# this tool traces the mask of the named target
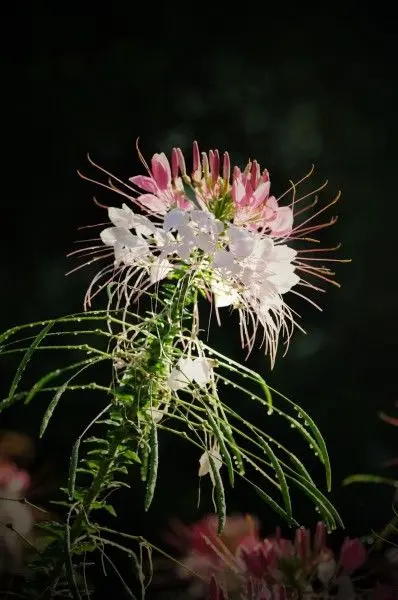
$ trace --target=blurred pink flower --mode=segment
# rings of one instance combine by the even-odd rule
[[[0,557],[0,572],[4,570],[12,573],[16,573],[22,568],[23,562],[23,554],[24,548],[23,541],[29,534],[33,526],[34,520],[32,512],[29,506],[22,502],[29,487],[30,483],[30,478],[27,472],[17,467],[14,463],[2,459],[0,462],[0,544],[1,548]]]
[[[209,515],[189,528],[184,528],[185,554],[181,562],[180,575],[190,578],[193,571],[200,578],[193,589],[201,594],[208,593],[209,600],[226,600],[238,598],[245,600],[275,600],[280,599],[293,600],[301,597],[311,599],[320,597],[329,598],[329,590],[332,585],[340,589],[354,589],[351,574],[365,563],[366,551],[363,545],[356,539],[346,539],[340,550],[340,562],[336,564],[333,553],[326,545],[326,529],[323,523],[318,523],[313,537],[309,529],[301,528],[296,530],[294,542],[281,536],[278,529],[274,536],[261,539],[259,535],[259,524],[249,516],[244,517],[239,515],[227,519],[225,529],[221,534],[217,535],[217,518]],[[343,574],[341,570],[350,571]]]
[[[350,571],[354,571],[361,567],[365,562],[367,558],[367,554],[366,550],[364,546],[358,539],[354,539],[346,538],[343,543],[340,552],[339,563],[341,567],[345,570]]]

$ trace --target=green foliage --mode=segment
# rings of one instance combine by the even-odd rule
[[[159,433],[166,432],[182,437],[208,456],[214,489],[214,498],[221,532],[225,522],[227,507],[223,476],[211,449],[217,444],[231,487],[238,476],[247,482],[264,501],[291,524],[297,524],[293,514],[290,486],[294,485],[312,500],[330,530],[341,524],[339,515],[311,477],[302,461],[271,436],[272,419],[279,416],[306,442],[324,466],[327,488],[331,485],[330,464],[323,438],[312,419],[297,405],[272,389],[260,375],[211,348],[197,338],[193,307],[197,294],[187,273],[181,273],[178,278],[165,285],[162,293],[151,298],[156,309],[139,316],[119,307],[118,289],[108,289],[110,305],[106,311],[95,311],[14,328],[2,336],[0,350],[3,355],[23,355],[7,397],[0,401],[0,411],[17,402],[31,403],[38,395],[50,395],[50,400],[41,423],[40,436],[44,435],[58,406],[72,392],[90,391],[105,396],[105,402],[95,418],[79,434],[72,449],[67,487],[62,489],[66,499],[57,502],[67,510],[66,523],[46,524],[47,548],[32,564],[36,589],[59,590],[64,584],[75,599],[90,595],[86,575],[86,553],[99,553],[113,566],[105,551],[108,545],[134,556],[133,550],[118,542],[118,532],[104,529],[93,515],[105,511],[116,519],[116,512],[109,500],[110,492],[130,485],[124,478],[138,466],[146,488],[144,509],[149,510],[154,496],[159,468]],[[172,392],[167,381],[171,370],[186,353],[209,359],[214,375],[207,386],[199,386],[191,382],[183,389]],[[73,359],[69,363],[43,376],[26,390],[20,390],[22,378],[31,360],[45,351],[58,352]],[[264,424],[260,428],[248,421],[223,399],[225,386],[232,386],[240,393],[242,402],[256,402],[264,411]],[[95,366],[108,364],[112,381],[110,386],[97,384]],[[142,550],[150,547],[144,539],[129,537]],[[138,578],[143,585],[142,560],[138,560]],[[39,331],[34,335],[26,335],[31,329]]]

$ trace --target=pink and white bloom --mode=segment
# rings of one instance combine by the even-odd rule
[[[250,353],[255,343],[258,330],[263,330],[263,343],[273,365],[280,338],[284,338],[287,345],[298,320],[286,301],[286,294],[292,293],[314,304],[306,295],[309,290],[324,291],[315,281],[334,283],[333,273],[326,265],[330,259],[321,256],[319,247],[302,248],[302,244],[314,244],[318,241],[312,234],[335,223],[335,217],[323,224],[314,224],[314,219],[335,203],[339,196],[311,216],[306,213],[317,201],[316,194],[322,187],[297,199],[297,188],[309,175],[290,187],[288,192],[278,198],[272,194],[268,170],[261,170],[257,161],[250,161],[244,170],[232,166],[227,151],[222,158],[217,150],[200,153],[198,144],[194,141],[192,173],[188,175],[184,155],[178,147],[173,149],[170,162],[164,153],[154,154],[150,167],[144,162],[149,175],[136,175],[129,180],[134,187],[125,184],[102,169],[112,179],[110,189],[119,193],[148,214],[139,214],[127,204],[107,209],[111,225],[100,233],[100,243],[71,254],[80,254],[85,251],[90,257],[87,264],[114,256],[112,261],[94,277],[86,296],[85,306],[89,306],[95,295],[112,281],[117,281],[121,292],[117,297],[128,304],[175,272],[190,278],[190,283],[214,302],[218,321],[220,308],[231,307],[239,312],[242,343]],[[315,195],[315,201],[302,208],[303,200]],[[288,193],[292,196],[290,204],[283,203]],[[327,247],[324,252],[335,250]]]
[[[32,529],[34,522],[33,514],[29,506],[22,502],[30,483],[30,478],[27,472],[18,468],[12,463],[5,461],[0,461],[0,546],[2,546],[0,562],[0,572],[4,569],[10,572],[16,572],[22,568],[23,564],[23,560],[24,546],[23,539],[27,538]]]

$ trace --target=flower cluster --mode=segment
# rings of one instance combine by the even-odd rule
[[[12,462],[5,460],[0,460],[0,544],[1,548],[0,572],[4,570],[11,572],[17,571],[22,567],[23,557],[23,541],[30,532],[33,526],[34,521],[32,512],[29,506],[19,501],[23,499],[30,484],[30,478],[27,472],[19,468]]]
[[[244,517],[239,515],[229,518],[222,533],[217,535],[217,518],[209,515],[188,529],[180,525],[176,530],[178,541],[185,540],[185,554],[179,568],[179,575],[184,578],[190,578],[192,583],[189,593],[194,597],[206,597],[212,600],[227,600],[234,597],[243,600],[293,600],[299,598],[329,598],[340,592],[340,598],[357,598],[352,575],[365,565],[368,553],[360,540],[345,538],[337,557],[326,544],[326,530],[322,521],[317,524],[313,540],[309,529],[299,528],[296,532],[294,542],[282,537],[278,531],[275,536],[261,540],[258,521],[249,516]],[[390,598],[391,591],[377,584],[370,597],[379,598],[378,592],[383,590],[384,598]]]
[[[315,244],[318,240],[308,237],[311,233],[333,224],[335,219],[322,224],[312,224],[314,219],[337,201],[338,197],[317,212],[298,223],[297,217],[306,213],[318,200],[298,209],[297,205],[320,190],[296,197],[296,186],[310,176],[304,178],[279,198],[270,195],[270,178],[267,170],[262,171],[257,161],[249,162],[243,172],[236,166],[231,169],[229,153],[225,152],[222,161],[218,150],[200,154],[198,146],[194,141],[192,174],[188,176],[183,152],[178,148],[173,149],[170,163],[164,153],[153,155],[151,169],[141,157],[148,171],[148,176],[138,175],[131,177],[129,186],[111,176],[111,189],[118,192],[149,215],[136,214],[128,204],[107,209],[112,226],[101,232],[100,237],[104,246],[89,246],[90,262],[113,255],[113,264],[102,269],[93,279],[86,296],[86,306],[90,305],[92,298],[112,281],[116,280],[127,305],[155,284],[172,275],[189,277],[190,284],[214,302],[217,315],[220,308],[229,306],[239,310],[241,339],[248,352],[252,350],[259,325],[264,332],[263,342],[273,364],[281,335],[288,341],[297,322],[295,313],[286,303],[285,296],[289,291],[307,299],[300,289],[321,289],[311,281],[311,277],[334,283],[330,269],[316,261],[328,262],[317,255],[308,257],[308,252],[319,252],[319,248],[311,249],[294,249],[290,244],[304,241]],[[289,191],[293,198],[288,206],[280,204]]]

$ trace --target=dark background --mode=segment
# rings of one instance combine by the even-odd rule
[[[386,473],[380,464],[397,453],[395,429],[377,419],[380,409],[394,415],[396,399],[397,271],[394,259],[397,215],[396,180],[397,101],[395,48],[396,19],[378,4],[353,2],[346,9],[258,5],[172,4],[122,9],[81,7],[77,12],[39,10],[15,20],[14,33],[19,37],[8,45],[5,77],[11,107],[3,116],[7,162],[3,193],[2,312],[1,328],[81,310],[84,291],[95,271],[89,268],[66,278],[64,274],[73,266],[65,256],[79,236],[77,226],[104,221],[103,212],[90,201],[94,193],[103,203],[118,205],[121,200],[78,179],[77,168],[89,173],[85,153],[123,179],[143,171],[134,149],[137,135],[146,158],[180,145],[189,157],[192,140],[197,138],[203,150],[210,148],[228,149],[235,163],[244,165],[250,156],[270,170],[274,193],[283,192],[290,178],[297,179],[316,163],[316,180],[329,179],[325,199],[342,190],[338,224],[324,236],[327,244],[342,241],[340,256],[352,258],[352,264],[337,266],[341,290],[332,289],[321,299],[323,314],[302,303],[299,307],[308,335],[296,333],[287,357],[280,357],[273,373],[261,353],[254,354],[249,365],[263,372],[272,385],[309,410],[326,438],[332,462],[334,482],[332,496],[352,536],[383,526],[391,513],[391,489],[371,485],[342,488],[341,479],[354,472]],[[142,515],[140,483],[118,501],[124,528],[157,539],[171,516],[192,521],[212,507],[209,499],[196,511],[197,455],[167,437],[162,441],[161,472],[157,494],[149,515]],[[103,398],[91,396],[65,398],[39,447],[39,462],[50,461],[55,480],[61,482],[72,442]],[[1,415],[0,426],[21,430],[36,438],[45,403],[39,401],[28,409],[15,408]],[[228,495],[230,509],[258,514],[269,533],[278,520],[244,484]],[[226,318],[212,341],[222,350],[235,343],[238,358],[237,320]],[[311,506],[299,499],[298,511],[308,525],[317,520]],[[52,367],[54,359],[44,355],[31,374],[39,376]],[[1,383],[6,391],[15,365],[6,359]],[[261,415],[251,415],[260,424]],[[304,456],[310,467],[314,460]]]

